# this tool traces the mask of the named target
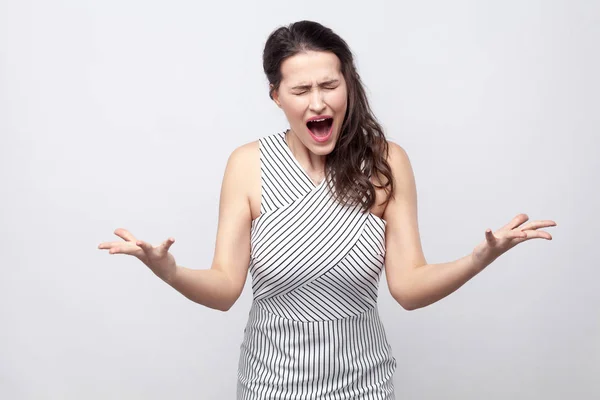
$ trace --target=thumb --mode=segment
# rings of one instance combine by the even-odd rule
[[[488,244],[492,247],[494,247],[496,243],[496,238],[492,232],[492,230],[491,229],[487,229],[485,233],[485,237]]]
[[[152,253],[153,247],[152,245],[142,240],[137,240],[136,243],[137,246],[141,247],[144,252],[148,255],[149,255]]]
[[[162,243],[161,247],[163,248],[164,252],[168,252],[170,248],[175,241],[175,239],[171,237]]]

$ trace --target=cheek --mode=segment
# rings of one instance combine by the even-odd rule
[[[336,91],[331,93],[329,102],[330,106],[336,110],[341,110],[346,108],[347,100],[347,93],[344,89],[344,91],[340,90],[341,91]]]
[[[288,117],[297,118],[303,116],[307,107],[303,97],[299,96],[300,97],[295,97],[287,98],[285,103],[282,103],[285,112]]]

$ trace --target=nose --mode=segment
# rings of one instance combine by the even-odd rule
[[[310,99],[310,103],[309,107],[311,111],[317,114],[320,114],[325,110],[326,106],[323,97],[322,91],[318,90],[316,90],[312,92]]]

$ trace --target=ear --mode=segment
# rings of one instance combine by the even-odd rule
[[[271,92],[271,96],[273,100],[279,108],[281,108],[281,104],[279,98],[278,90],[274,90],[274,85],[270,83],[269,88]]]

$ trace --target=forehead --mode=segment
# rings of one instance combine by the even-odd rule
[[[291,86],[299,84],[308,84],[314,82],[341,77],[341,64],[337,56],[331,52],[323,52],[309,51],[299,53],[285,60],[281,66],[282,80],[282,84]]]

